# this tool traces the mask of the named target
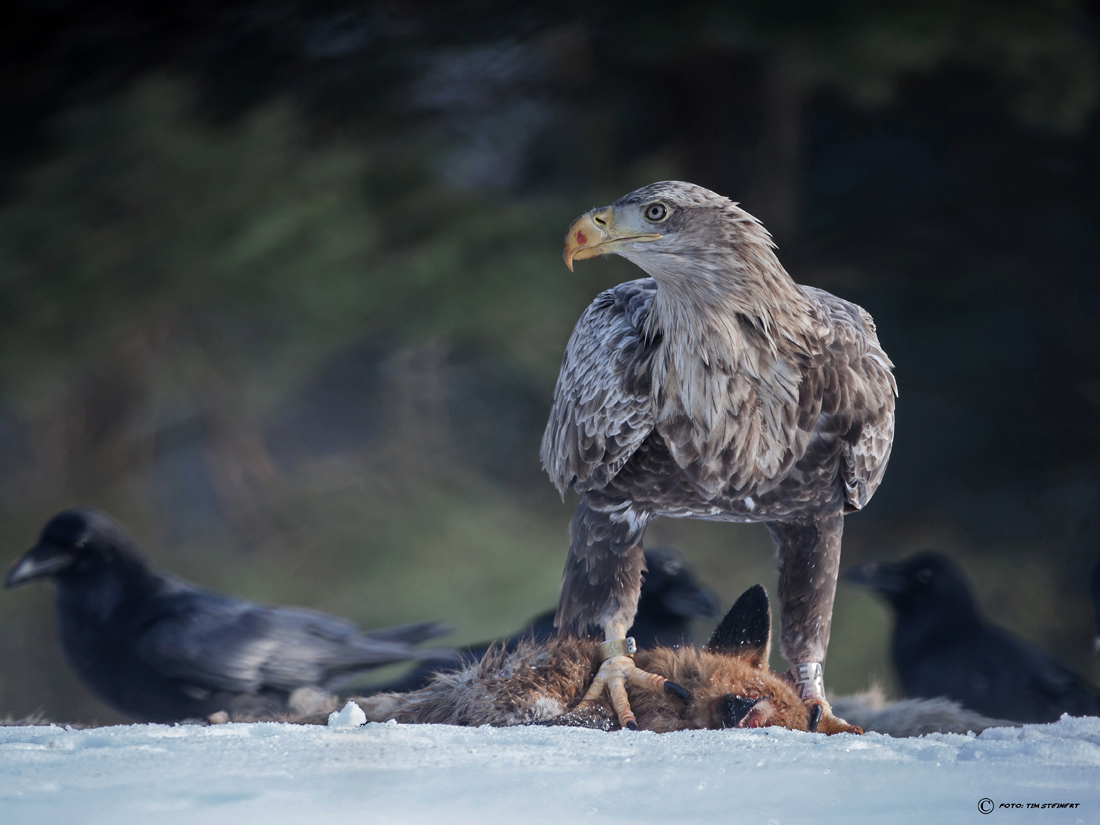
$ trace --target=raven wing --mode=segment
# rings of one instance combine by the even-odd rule
[[[440,651],[414,650],[409,643],[446,632],[440,625],[414,625],[380,631],[377,637],[359,632],[353,624],[324,614],[300,608],[268,607],[194,590],[177,592],[162,598],[156,611],[140,630],[137,645],[138,657],[164,676],[211,689],[245,694],[267,689],[289,692],[304,686],[323,686],[340,676],[386,664],[438,655]]]
[[[1054,721],[1063,713],[1068,713],[1072,716],[1094,716],[1100,714],[1100,698],[1095,687],[1089,684],[1079,675],[1029,644],[1021,645],[1025,664],[1019,669],[1027,678],[1026,695],[1031,695],[1037,711],[1040,705],[1045,713],[1045,718]]]

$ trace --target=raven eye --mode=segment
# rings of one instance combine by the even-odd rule
[[[644,217],[651,222],[660,222],[664,220],[668,217],[668,209],[663,203],[652,203],[645,208],[644,213]]]
[[[917,574],[917,579],[923,584],[928,584],[931,579],[932,579],[933,575],[932,571],[927,569],[921,569]]]

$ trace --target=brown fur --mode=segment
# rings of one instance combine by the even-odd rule
[[[397,721],[401,723],[508,726],[528,724],[547,724],[619,729],[615,715],[605,698],[591,706],[577,707],[601,663],[597,644],[594,640],[565,637],[546,644],[527,643],[510,652],[493,647],[482,660],[458,671],[439,674],[430,685],[412,693],[379,695],[355,699],[370,721]],[[789,683],[765,668],[759,646],[736,654],[688,647],[641,650],[635,656],[639,668],[662,675],[687,689],[693,698],[687,702],[661,691],[631,690],[632,707],[640,729],[658,732],[721,728],[729,726],[723,708],[729,696],[758,701],[735,727],[780,726],[796,730],[808,731],[807,709]],[[326,717],[317,714],[300,721],[322,725]]]

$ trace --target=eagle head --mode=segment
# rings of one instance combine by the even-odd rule
[[[745,241],[771,245],[769,235],[756,219],[727,198],[695,184],[677,181],[663,181],[645,186],[622,197],[610,205],[593,209],[576,219],[566,232],[563,251],[564,262],[572,271],[573,262],[611,253],[625,257],[648,271],[655,255],[694,259],[729,252]]]

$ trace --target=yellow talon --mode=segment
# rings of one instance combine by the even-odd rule
[[[611,705],[621,727],[628,729],[638,729],[637,720],[630,706],[627,690],[628,683],[636,688],[657,692],[663,691],[687,700],[691,695],[680,686],[668,681],[665,677],[639,669],[629,654],[610,655],[601,665],[593,681],[581,701],[581,705],[598,703],[605,692],[609,695]]]

